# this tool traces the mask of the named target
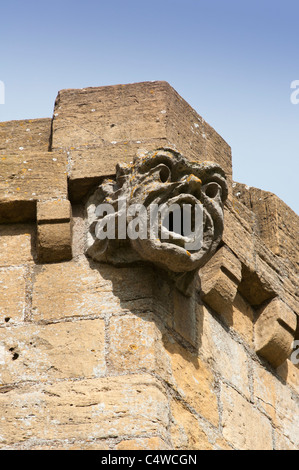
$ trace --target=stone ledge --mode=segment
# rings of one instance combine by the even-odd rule
[[[17,154],[7,154],[0,158],[0,223],[22,222],[34,219],[36,215],[35,208],[37,201],[48,200],[54,198],[59,198],[66,199],[68,194],[66,167],[67,163],[65,155],[60,153],[44,152],[20,152]]]
[[[58,199],[60,200],[37,202],[37,251],[38,261],[41,263],[66,261],[72,259],[72,236],[71,213],[71,206],[69,200]]]
[[[71,223],[58,223],[52,224],[46,223],[48,224],[38,225],[37,230],[37,255],[39,263],[50,263],[54,262],[67,261],[72,259],[72,238]]]
[[[0,156],[9,153],[15,153],[21,151],[29,151],[48,152],[50,143],[51,128],[52,118],[43,118],[41,119],[35,119],[17,120],[2,122],[0,124]]]
[[[60,222],[60,223],[65,222],[71,222],[71,206],[69,201],[65,199],[57,199],[55,200],[38,202],[37,207],[37,223],[40,224]]]
[[[231,307],[237,294],[238,286],[241,281],[242,276],[241,271],[242,266],[237,257],[232,254],[228,248],[225,246],[220,249],[206,265],[200,270],[201,288],[201,296],[204,302],[211,306],[214,310],[220,314]]]
[[[71,209],[69,201],[66,199],[68,194],[66,167],[66,158],[62,153],[41,152],[21,152],[4,156],[0,160],[0,167],[1,171],[0,182],[0,224],[37,221],[37,254],[39,262],[55,262],[72,259],[71,243]]]

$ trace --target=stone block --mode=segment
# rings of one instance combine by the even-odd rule
[[[232,185],[232,195],[234,199],[238,201],[250,210],[251,210],[250,186],[234,181]]]
[[[277,379],[267,370],[258,363],[253,363],[253,390],[255,402],[257,403],[259,409],[271,419],[274,425],[276,425],[276,411],[277,401],[276,392],[277,394],[276,385]]]
[[[254,328],[255,312],[246,301],[238,292],[233,302],[231,316],[228,317],[224,315],[227,324],[235,330],[251,348],[254,346]]]
[[[275,450],[280,451],[284,451],[291,450],[293,451],[298,450],[298,447],[291,443],[284,435],[277,431],[276,430],[274,434],[275,446]]]
[[[277,368],[277,372],[284,382],[288,384],[289,386],[293,387],[297,394],[298,392],[299,394],[299,349],[297,345],[296,350],[294,349],[290,360],[285,361],[282,365]],[[292,360],[296,361],[296,363],[293,363]]]
[[[231,165],[231,149],[227,144],[177,93],[168,83],[157,81],[131,84],[60,91],[56,100],[53,123],[52,150],[62,150],[68,153],[71,166],[70,175],[70,190],[71,200],[76,201],[89,191],[91,187],[98,183],[101,176],[115,174],[115,163],[132,161],[138,150],[152,150],[156,148],[170,146],[175,148],[191,160],[207,160],[219,163],[226,172],[230,181],[232,172]]]
[[[260,410],[270,417],[277,433],[276,440],[276,447],[285,450],[294,446],[299,446],[298,432],[299,420],[299,405],[295,393],[298,392],[298,369],[292,372],[297,375],[297,384],[291,380],[287,380],[287,386],[283,373],[283,369],[286,365],[295,367],[288,361],[279,367],[278,372],[283,381],[282,381],[270,372],[256,363],[253,370],[254,395]]]
[[[255,237],[256,263],[256,268],[257,274],[263,282],[263,279],[267,280],[268,286],[270,282],[273,286],[272,290],[279,296],[299,315],[298,284],[298,271],[296,267],[288,262],[286,259],[276,255],[271,251],[259,237]]]
[[[133,372],[145,370],[153,372],[164,377],[167,373],[167,358],[163,349],[162,334],[155,319],[149,315],[143,314],[142,317],[128,315],[111,318],[109,328],[109,364],[112,368],[113,372],[122,372],[129,371]]]
[[[254,349],[254,331],[253,324],[255,317],[255,312],[248,303],[242,296],[239,292],[237,292],[232,304],[224,304],[222,299],[215,305],[216,302],[214,298],[212,302],[211,300],[211,305],[222,307],[217,309],[221,315],[221,319],[225,322],[227,326],[236,332],[248,345]],[[219,294],[217,291],[216,295],[216,301]],[[225,285],[228,285],[227,281]],[[216,311],[215,307],[213,310]]]
[[[237,450],[273,450],[272,437],[272,427],[270,421],[249,402],[245,399],[235,390],[223,384],[221,392],[223,437]]]
[[[168,278],[162,271],[157,270],[153,277],[152,286],[153,308],[154,313],[167,325],[171,328],[173,327],[174,307],[174,295],[173,284]]]
[[[198,306],[198,317],[200,344],[199,352],[202,359],[210,365],[212,371],[217,375],[219,375],[234,386],[238,390],[249,399],[250,395],[249,366],[249,359],[243,346],[236,341],[211,314],[206,307]]]
[[[173,316],[172,327],[188,342],[195,347],[198,345],[197,329],[196,327],[197,323],[196,306],[197,299],[193,296],[191,297],[187,297],[177,289],[173,288]]]
[[[225,246],[218,250],[218,251],[208,263],[200,270],[201,288],[201,297],[205,303],[206,303],[218,313],[221,314],[225,314],[231,308],[237,293],[238,286],[241,280],[241,263],[235,255]]]
[[[32,320],[37,321],[43,321],[48,322],[62,319],[73,318],[99,317],[107,314],[114,315],[124,312],[149,311],[151,303],[151,272],[142,268],[115,268],[107,265],[91,266],[84,257],[78,261],[73,261],[46,265],[36,268],[32,299]]]
[[[171,375],[167,380],[184,401],[199,414],[215,426],[218,426],[219,421],[217,397],[215,387],[215,379],[213,373],[205,363],[194,354],[190,353],[187,349],[179,345],[175,340],[166,335],[163,339],[165,349],[169,356]]]
[[[197,418],[178,401],[173,399],[171,405],[172,422],[170,430],[172,442],[172,448],[175,450],[213,450],[213,447],[209,440],[205,430],[201,428]]]
[[[28,325],[10,328],[0,328],[0,349],[1,353],[0,368],[0,384],[6,384],[25,381],[35,381],[55,379],[100,377],[104,375],[106,370],[105,359],[105,326],[103,320],[81,320],[83,321],[58,323],[49,325]]]
[[[229,278],[226,274],[219,270],[216,276],[209,280],[210,282],[204,284],[204,288],[202,292],[202,300],[207,304],[215,311],[220,314],[226,315],[231,309],[231,307],[237,293],[237,287],[236,283]],[[207,275],[207,269],[206,272]]]
[[[122,436],[138,437],[146,434],[151,435],[158,435],[165,439],[169,422],[169,414],[168,403],[165,391],[156,379],[149,375],[137,375],[68,381],[62,381],[54,383],[28,384],[11,389],[5,393],[0,393],[1,422],[1,447],[35,441],[68,440],[85,440],[106,439]]]
[[[75,442],[77,441],[72,442],[72,440],[67,441],[63,440],[59,441],[55,440],[49,441],[41,440],[39,441],[33,438],[26,441],[20,444],[16,444],[11,446],[6,446],[1,450],[20,450],[31,451],[35,450],[40,451],[48,451],[55,450],[59,451],[66,450],[75,451],[79,450],[92,451],[96,450],[105,451],[110,451],[109,444],[106,440],[90,440]]]
[[[37,203],[37,223],[42,224],[58,222],[62,223],[71,221],[71,206],[69,201],[65,199],[55,199],[57,200],[45,201],[41,201]]]
[[[48,152],[50,143],[51,126],[52,120],[51,118],[46,118],[44,119],[40,119],[18,120],[3,122],[0,123],[0,156],[10,153],[14,153],[30,151],[44,152]]]
[[[251,229],[255,234],[258,233],[258,220],[256,214],[254,213],[247,207],[236,199],[237,198],[232,197],[230,200],[234,213],[238,215],[238,216],[244,223],[247,228],[251,228]]]
[[[41,152],[36,151],[14,154],[7,154],[0,158],[0,223],[34,221],[36,217],[36,201],[52,199],[53,198],[67,198],[67,191],[66,156],[61,153]]]
[[[222,239],[225,244],[248,269],[254,271],[255,267],[255,249],[252,228],[249,224],[245,224],[245,221],[239,217],[239,216],[229,204],[228,201],[224,211],[224,230]]]
[[[250,268],[243,264],[242,275],[242,280],[239,286],[239,291],[248,302],[252,306],[256,308],[268,301],[272,299],[278,295],[282,295],[281,282],[276,272],[265,262],[257,255],[255,257],[255,265],[254,269]]]
[[[141,451],[150,450],[171,450],[170,446],[164,441],[159,437],[153,437],[149,438],[143,438],[123,440],[116,446],[116,450],[120,451],[137,450],[143,450]]]
[[[24,320],[25,304],[25,288],[26,284],[25,279],[25,267],[17,267],[13,268],[0,268],[0,326],[21,322]]]
[[[290,265],[298,268],[299,262],[299,243],[298,239],[299,225],[299,216],[295,213],[281,200],[275,195],[269,192],[237,183],[234,188],[234,193],[236,197],[256,215],[258,223],[258,228],[257,235],[259,235],[269,249],[275,254],[285,259]]]
[[[298,433],[299,425],[299,408],[298,395],[294,394],[294,390],[289,387],[285,386],[281,381],[277,380],[275,385],[276,387],[276,427],[279,432],[288,440],[295,445],[298,450],[299,446],[299,437]]]
[[[53,224],[48,224],[38,225],[37,232],[37,256],[39,263],[45,263],[65,261],[72,259],[72,236],[70,223],[55,223]]]
[[[283,302],[278,298],[273,299],[273,300],[260,310],[258,319],[255,325],[255,343],[257,353],[271,363],[273,367],[277,368],[279,366],[289,357],[292,351],[292,346],[297,326],[297,315]]]
[[[71,209],[70,202],[67,200],[58,199],[60,200],[46,201],[37,202],[37,251],[38,261],[42,263],[66,261],[72,259],[72,238],[71,215]]]
[[[50,321],[71,318],[100,315],[104,305],[106,305],[106,311],[112,310],[116,310],[117,301],[114,298],[112,291],[112,282],[103,278],[96,270],[90,270],[88,263],[78,262],[70,262],[67,263],[51,264],[44,266],[36,272],[32,298],[33,320],[38,321]]]
[[[34,263],[35,252],[34,254],[35,246],[35,224],[27,224],[1,225],[0,223],[0,267],[30,264]]]

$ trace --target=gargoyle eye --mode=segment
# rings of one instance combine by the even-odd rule
[[[212,199],[216,198],[218,194],[221,194],[221,189],[220,185],[214,182],[210,182],[212,183],[208,183],[203,189],[203,190],[207,197],[208,197],[211,199]]]
[[[162,183],[163,183],[167,182],[170,177],[171,173],[170,169],[166,166],[162,164],[163,165],[159,165],[159,176]]]

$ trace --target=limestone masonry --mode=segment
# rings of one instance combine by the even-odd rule
[[[233,181],[231,148],[165,81],[59,91],[52,119],[0,122],[0,449],[80,449],[93,450],[160,449],[295,450],[299,449],[299,217],[282,201],[273,194]],[[202,202],[204,217],[204,241],[202,249],[189,252],[182,249],[180,234],[167,245],[159,240],[117,240],[101,243],[94,237],[95,207],[100,201],[115,200],[121,194],[129,201]]]

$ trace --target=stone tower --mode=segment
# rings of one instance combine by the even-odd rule
[[[56,100],[53,119],[0,122],[0,449],[178,449],[297,449],[299,445],[299,380],[298,323],[299,217],[274,194],[233,182],[230,146],[165,82],[147,82],[134,84],[60,91]],[[95,207],[102,201],[115,201],[120,193],[128,201],[143,202],[157,200],[167,203],[174,198],[178,203],[201,200],[204,215],[203,246],[195,251],[182,250],[178,237],[166,246],[159,237],[152,243],[117,239],[101,243],[93,236],[96,219]]]

